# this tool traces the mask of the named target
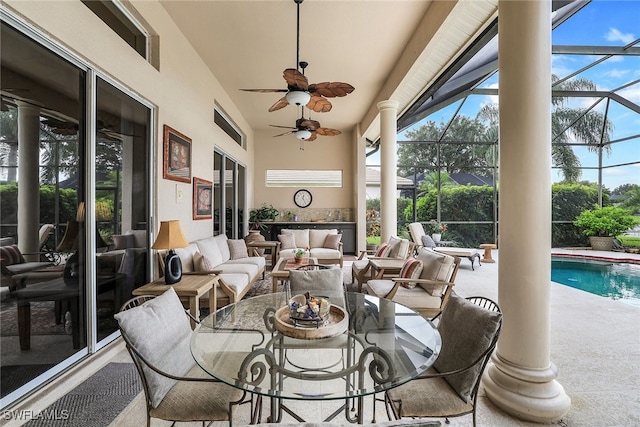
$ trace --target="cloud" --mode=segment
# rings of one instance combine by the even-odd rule
[[[630,43],[635,40],[635,36],[631,33],[624,34],[619,30],[615,28],[610,28],[609,32],[605,36],[606,41],[621,41],[625,44]]]
[[[606,73],[604,74],[606,75],[613,78],[621,78],[629,74],[631,71],[627,69],[612,69]]]
[[[633,85],[635,86],[625,89],[624,89],[618,92],[620,96],[622,96],[627,99],[631,101],[636,103],[640,103],[640,89],[637,85]]]

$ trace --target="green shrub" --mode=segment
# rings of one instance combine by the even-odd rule
[[[594,209],[586,210],[579,214],[574,223],[578,228],[582,229],[584,234],[588,236],[617,236],[630,229],[635,226],[636,221],[628,210],[611,206],[601,207],[595,204]]]

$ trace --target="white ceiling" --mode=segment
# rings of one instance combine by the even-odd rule
[[[305,73],[311,84],[326,81],[343,81],[355,86],[355,92],[343,98],[330,98],[334,108],[328,113],[311,113],[311,117],[326,127],[349,131],[359,124],[374,137],[376,132],[375,103],[388,98],[399,100],[402,109],[417,96],[437,75],[490,21],[497,11],[497,0],[463,0],[457,1],[405,0],[306,0],[300,6],[300,59],[310,63]],[[282,73],[284,68],[296,68],[296,5],[293,0],[227,1],[160,0],[163,6],[220,82],[243,115],[254,130],[274,129],[268,125],[293,125],[300,112],[291,105],[270,114],[267,109],[284,94],[243,92],[240,88],[287,88]]]

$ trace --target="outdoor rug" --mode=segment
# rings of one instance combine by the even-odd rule
[[[135,367],[133,363],[109,363],[74,389],[59,399],[30,421],[24,426],[35,427],[99,427],[108,426],[142,390],[142,385]]]

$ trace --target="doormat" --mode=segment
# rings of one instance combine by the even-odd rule
[[[107,427],[143,389],[141,381],[133,363],[109,363],[89,378],[48,407],[33,419],[23,425],[31,427]]]
[[[29,364],[27,365],[10,365],[0,366],[0,397],[4,397],[54,366],[53,364]]]

